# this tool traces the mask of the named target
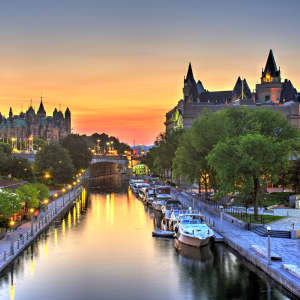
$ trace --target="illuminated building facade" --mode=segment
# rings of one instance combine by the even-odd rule
[[[71,133],[71,113],[68,107],[64,114],[55,108],[52,116],[47,116],[47,115],[41,98],[40,106],[36,114],[32,106],[24,113],[22,112],[18,115],[13,115],[12,107],[10,109],[8,118],[5,118],[0,112],[0,141],[4,142],[15,141],[22,141],[31,140],[34,138],[42,138],[49,141],[58,141],[62,137],[66,136]]]
[[[204,109],[208,109],[212,111],[217,111],[222,110],[231,106],[241,106],[255,109],[266,108],[277,111],[281,111],[287,118],[289,122],[300,128],[300,96],[292,84],[290,80],[286,79],[282,82],[280,69],[278,69],[274,58],[272,50],[270,50],[265,67],[262,71],[261,79],[261,83],[256,85],[256,91],[251,92],[246,79],[238,78],[232,90],[222,91],[209,91],[205,89],[201,81],[195,81],[191,64],[189,64],[187,74],[184,79],[183,98],[179,101],[175,107],[166,114],[166,130],[173,130],[179,128],[187,128],[191,127],[193,121],[201,115]]]

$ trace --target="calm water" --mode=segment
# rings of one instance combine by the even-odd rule
[[[14,264],[0,279],[0,299],[30,300],[41,299],[73,300],[80,299],[131,299],[173,299],[292,299],[274,287],[274,283],[257,270],[246,263],[230,250],[222,245],[206,247],[200,250],[179,245],[176,251],[174,247],[174,240],[152,238],[151,233],[155,225],[160,222],[159,217],[150,211],[125,188],[123,192],[119,181],[115,178],[115,192],[108,192],[111,187],[107,188],[105,193],[91,193],[88,200],[79,202],[63,220],[58,222],[18,259]]]

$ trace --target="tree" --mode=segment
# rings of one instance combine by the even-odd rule
[[[12,153],[12,149],[10,145],[6,143],[0,142],[0,154],[1,152],[6,154],[9,155]]]
[[[15,214],[19,212],[21,210],[22,206],[22,202],[20,198],[14,193],[8,190],[4,189],[3,189],[1,190],[0,191],[0,200],[1,198],[0,205],[0,214],[6,223],[14,214]]]
[[[35,183],[33,184],[34,186],[39,192],[39,193],[38,197],[40,201],[41,203],[44,199],[49,198],[50,194],[49,195],[49,190],[47,186],[41,183]]]
[[[207,157],[209,163],[216,171],[219,189],[219,194],[224,195],[231,193],[238,192],[245,196],[250,195],[254,206],[254,213],[256,217],[258,214],[257,204],[259,195],[267,181],[277,182],[283,167],[287,167],[289,163],[289,156],[291,149],[289,141],[276,141],[276,138],[264,136],[260,134],[248,134],[246,135],[227,139],[223,142],[219,142]]]
[[[24,180],[32,181],[34,178],[34,176],[31,165],[28,161],[28,160],[23,158],[19,158],[11,157],[8,162],[8,171],[12,176],[16,178],[20,178]]]
[[[296,193],[300,193],[300,158],[299,158],[292,162],[288,172],[289,183],[292,185],[293,189]]]
[[[25,212],[26,212],[31,208],[35,208],[39,207],[40,203],[39,196],[39,191],[37,188],[34,184],[27,184],[21,186],[16,189],[16,193],[20,199],[25,205]]]
[[[84,169],[88,168],[90,162],[92,158],[92,156],[91,152],[88,148],[88,145],[83,137],[73,134],[68,135],[68,136],[61,140],[61,145],[66,149],[67,149],[71,157],[74,166],[76,170]]]
[[[35,150],[39,150],[39,151],[47,145],[47,141],[45,139],[41,138],[34,138],[33,143],[33,147]]]
[[[72,181],[73,177],[75,174],[75,169],[68,151],[59,144],[55,143],[51,143],[43,148],[43,149],[36,154],[34,167],[37,174],[41,179],[48,181],[51,183],[58,184],[68,183]],[[45,174],[49,175],[49,178],[46,178]]]

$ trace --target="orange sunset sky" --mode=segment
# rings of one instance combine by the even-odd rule
[[[229,1],[217,3],[204,3],[200,1],[192,1],[188,6],[182,1],[156,1],[146,2],[133,0],[128,2],[122,1],[112,1],[108,3],[100,1],[58,1],[43,3],[32,1],[16,4],[6,3],[0,5],[0,112],[6,116],[11,105],[15,114],[28,108],[31,98],[36,110],[42,95],[47,114],[52,114],[55,107],[65,110],[68,105],[72,114],[72,124],[73,132],[82,134],[105,133],[116,136],[122,141],[132,144],[152,144],[156,136],[164,129],[165,113],[175,105],[182,96],[183,78],[187,71],[188,61],[192,62],[195,78],[201,80],[205,88],[209,90],[232,89],[238,76],[245,77],[252,91],[260,78],[262,68],[265,64],[269,49],[273,49],[276,62],[281,67],[282,77],[290,79],[296,88],[300,91],[300,45],[299,34],[300,22],[298,17],[299,1],[291,1],[287,7],[279,1],[254,1],[241,5],[239,1]],[[266,9],[271,17],[266,18]]]

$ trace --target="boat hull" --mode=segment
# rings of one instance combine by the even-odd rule
[[[177,235],[178,241],[179,241],[184,244],[187,245],[199,248],[204,246],[208,245],[209,241],[210,241],[210,237],[204,238],[206,239],[201,239],[185,235],[181,233],[178,233]]]

